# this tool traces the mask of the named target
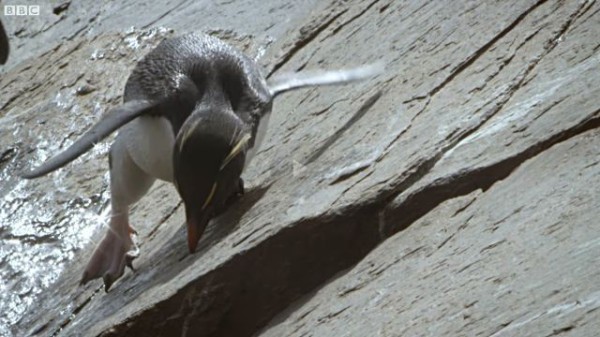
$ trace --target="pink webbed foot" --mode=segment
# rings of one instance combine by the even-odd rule
[[[104,283],[106,293],[110,289],[111,285],[119,278],[123,275],[126,266],[133,270],[132,261],[138,256],[139,251],[132,238],[137,232],[126,223],[112,223],[101,242],[96,248],[91,258],[86,267],[81,280],[81,285],[85,284],[91,280],[102,277]]]

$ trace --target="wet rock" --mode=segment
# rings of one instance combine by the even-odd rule
[[[1,269],[4,290],[1,296],[0,335],[9,335],[8,328],[27,318],[26,311],[31,310],[36,314],[60,313],[53,304],[55,293],[47,288],[58,279],[60,273],[79,253],[95,232],[103,226],[106,216],[102,214],[107,202],[106,152],[108,148],[106,144],[100,144],[88,154],[79,159],[72,170],[58,172],[49,177],[33,181],[25,181],[18,178],[18,171],[30,165],[36,165],[56,151],[70,143],[104,112],[104,108],[116,105],[121,94],[118,88],[124,85],[129,62],[114,63],[109,60],[120,51],[125,51],[129,57],[140,57],[163,38],[171,33],[166,30],[154,30],[149,32],[136,32],[103,36],[89,40],[64,44],[42,58],[31,60],[5,74],[0,81],[0,103],[2,114],[0,121],[0,143],[11,147],[3,149],[0,166],[0,212],[1,226],[0,235],[4,244],[0,252],[0,258],[6,262]],[[76,86],[82,78],[81,69],[85,69],[90,76],[97,78],[102,89],[92,100],[77,99]],[[133,34],[144,36],[144,46],[135,49],[121,43]],[[91,62],[88,56],[98,48],[106,49],[109,57],[103,62]],[[115,76],[98,76],[104,72],[113,72]],[[56,68],[59,62],[68,62],[68,66]],[[23,335],[17,330],[13,330],[14,335]],[[26,287],[28,292],[16,292]],[[89,202],[74,202],[77,200],[89,200]]]
[[[78,5],[73,3],[55,29],[23,41],[47,41],[51,48],[33,58],[21,49],[14,52],[26,61],[9,69],[0,80],[0,144],[19,144],[17,154],[2,165],[2,224],[0,234],[22,244],[4,252],[0,261],[18,260],[1,272],[19,283],[1,302],[14,304],[2,319],[16,335],[186,336],[309,335],[512,335],[591,334],[598,329],[597,244],[599,234],[593,225],[598,210],[599,145],[598,75],[600,60],[594,39],[600,32],[598,2],[510,1],[492,3],[390,1],[245,3],[205,4],[200,1],[190,5],[127,6],[114,4],[102,12],[94,4],[67,30]],[[138,229],[141,252],[134,273],[128,272],[105,294],[99,281],[78,288],[80,274],[101,234],[107,202],[105,145],[49,177],[26,183],[13,176],[21,166],[39,162],[71,142],[105,110],[119,103],[124,82],[134,62],[171,31],[166,30],[99,34],[109,27],[126,29],[134,16],[143,25],[165,24],[181,33],[201,14],[214,14],[218,29],[207,29],[259,58],[268,73],[320,68],[335,68],[384,60],[387,71],[376,79],[344,87],[310,89],[285,95],[275,102],[266,143],[244,175],[249,192],[210,225],[196,254],[187,255],[183,211],[173,187],[160,183],[132,210],[132,223]],[[97,90],[79,97],[75,90],[92,78]],[[65,44],[50,44],[60,36],[70,36]],[[46,252],[32,237],[45,237]],[[284,12],[292,13],[288,22],[280,19]]]

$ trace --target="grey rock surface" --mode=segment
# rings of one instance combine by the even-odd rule
[[[597,224],[600,204],[600,53],[600,4],[594,1],[504,1],[496,3],[457,1],[359,1],[233,2],[184,1],[150,6],[135,2],[72,3],[55,13],[49,6],[38,21],[6,20],[15,50],[0,80],[0,216],[2,296],[1,334],[75,336],[321,336],[480,335],[493,336],[592,336],[600,330],[599,233]],[[249,190],[242,200],[210,225],[197,254],[187,255],[183,211],[173,187],[160,183],[135,207],[131,218],[139,233],[141,256],[136,261],[137,273],[129,272],[106,294],[98,281],[78,288],[81,272],[103,230],[108,196],[105,155],[109,141],[50,177],[25,183],[14,175],[21,168],[39,162],[70,143],[106,110],[119,103],[126,77],[137,60],[166,36],[192,30],[210,31],[259,59],[269,73],[321,68],[338,68],[384,60],[387,72],[372,80],[348,86],[301,90],[277,99],[265,145],[244,175]]]
[[[260,336],[543,336],[595,336],[600,330],[600,299],[598,259],[600,255],[600,230],[597,226],[600,178],[600,130],[594,129],[565,140],[524,162],[505,179],[497,182],[484,191],[479,189],[465,195],[444,201],[401,232],[386,240],[354,267],[314,293],[308,295],[278,317]]]

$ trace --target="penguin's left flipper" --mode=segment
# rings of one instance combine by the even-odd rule
[[[136,100],[134,101],[129,101],[118,107],[113,109],[79,139],[68,148],[59,154],[50,159],[37,168],[20,174],[22,178],[31,179],[39,177],[58,169],[79,157],[81,155],[91,149],[94,145],[102,140],[119,128],[139,116],[149,112],[156,107],[157,103],[145,100]]]
[[[273,97],[285,92],[306,87],[330,85],[338,85],[370,78],[382,73],[384,69],[383,63],[376,63],[368,65],[354,68],[328,71],[307,71],[296,73],[289,73],[275,76],[267,80],[267,85],[270,92]]]

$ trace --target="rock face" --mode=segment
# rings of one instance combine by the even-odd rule
[[[61,19],[45,33],[29,37],[8,36],[25,44],[15,49],[14,58],[0,79],[0,154],[2,239],[14,245],[2,249],[2,277],[12,281],[4,286],[4,334],[48,336],[457,336],[594,336],[600,329],[600,230],[598,226],[600,195],[600,6],[596,1],[504,1],[491,4],[460,1],[358,1],[282,2],[260,5],[237,1],[239,7],[181,3],[141,8],[109,2],[108,10],[120,19],[90,11],[75,14],[71,5],[61,15],[80,15],[85,29]],[[99,281],[78,288],[80,273],[101,233],[106,200],[106,144],[47,178],[25,183],[14,176],[18,169],[38,162],[72,141],[105,111],[117,104],[132,64],[164,37],[192,29],[208,30],[197,24],[198,15],[218,15],[215,34],[259,58],[268,73],[320,68],[336,68],[384,60],[387,72],[372,80],[348,86],[302,90],[277,99],[266,143],[244,175],[250,189],[238,204],[212,222],[195,255],[187,255],[183,211],[173,187],[158,183],[133,211],[131,220],[138,230],[141,253],[135,273],[129,272],[105,294]],[[48,48],[30,56],[27,45],[44,40]],[[144,28],[123,33],[137,12]],[[175,30],[145,28],[163,25]]]
[[[524,162],[505,179],[494,184],[484,192],[477,190],[463,196],[444,201],[403,231],[385,241],[356,266],[283,313],[261,336],[480,336],[552,336],[564,333],[580,336],[595,336],[600,330],[597,310],[600,306],[600,292],[596,285],[600,273],[597,267],[600,254],[600,242],[597,224],[600,178],[597,167],[600,156],[600,130],[595,129],[573,137]]]

